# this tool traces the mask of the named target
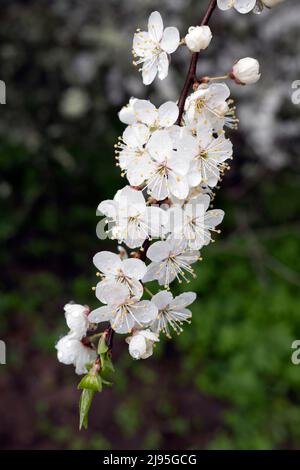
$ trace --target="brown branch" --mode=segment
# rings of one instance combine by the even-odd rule
[[[106,343],[109,350],[110,351],[112,350],[113,344],[113,340],[115,332],[111,326],[109,327],[108,327],[105,333],[106,333]]]
[[[181,124],[182,117],[184,110],[185,103],[190,89],[196,78],[196,72],[199,53],[193,53],[192,56],[187,76],[181,93],[178,102],[179,111],[179,115],[176,124],[179,125]],[[208,6],[205,14],[203,18],[199,24],[199,26],[203,26],[208,24],[211,17],[217,5],[217,0],[211,0]]]

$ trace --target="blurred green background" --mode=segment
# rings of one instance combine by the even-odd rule
[[[54,344],[66,331],[62,306],[70,300],[95,307],[97,303],[91,288],[97,280],[91,258],[96,251],[116,247],[108,241],[102,242],[96,238],[96,207],[101,200],[109,198],[125,183],[114,164],[113,145],[123,130],[116,113],[131,96],[148,96],[157,105],[168,99],[177,99],[188,66],[189,54],[183,50],[174,55],[173,67],[167,80],[146,89],[131,62],[130,54],[132,34],[137,26],[144,27],[149,13],[158,8],[169,25],[177,25],[183,33],[204,11],[207,1],[105,1],[101,0],[1,1],[0,37],[0,79],[6,81],[7,105],[1,105],[0,132],[0,229],[1,255],[0,338],[7,344],[7,365],[0,365],[0,445],[2,449],[255,449],[300,448],[300,368],[291,363],[291,342],[300,338],[299,183],[300,106],[291,102],[292,82],[300,78],[300,6],[298,0],[288,0],[274,10],[257,15],[217,11],[212,22],[214,41],[199,62],[199,74],[222,74],[239,57],[254,56],[261,61],[263,76],[255,87],[231,87],[241,121],[240,131],[231,135],[235,148],[235,159],[217,194],[215,206],[227,212],[218,240],[202,252],[204,260],[197,267],[198,278],[188,286],[199,294],[193,309],[193,320],[180,337],[160,343],[153,356],[146,361],[135,362],[129,357],[123,336],[116,337],[114,355],[116,370],[114,387],[95,397],[88,431],[78,432],[78,380],[72,367],[57,363]]]

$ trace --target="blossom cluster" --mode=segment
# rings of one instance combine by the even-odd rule
[[[95,359],[107,361],[106,333],[96,333],[90,337],[89,330],[95,333],[100,323],[110,323],[110,331],[126,336],[130,355],[135,359],[144,359],[150,356],[162,333],[171,338],[172,332],[181,333],[183,324],[191,321],[192,313],[188,307],[197,297],[193,291],[174,296],[171,291],[174,282],[187,282],[195,276],[193,265],[201,258],[200,250],[213,241],[213,233],[219,233],[218,225],[223,221],[224,213],[221,209],[211,208],[215,189],[219,184],[233,157],[232,144],[228,136],[228,128],[236,129],[238,124],[233,101],[230,97],[230,90],[225,80],[233,80],[240,85],[249,85],[257,82],[261,76],[257,59],[246,57],[235,62],[231,70],[221,77],[194,77],[193,90],[190,95],[185,97],[183,105],[169,101],[157,107],[150,101],[134,97],[119,111],[119,119],[127,126],[115,146],[117,164],[127,181],[111,200],[102,201],[97,209],[105,218],[107,235],[119,244],[118,252],[101,251],[95,255],[93,260],[99,281],[95,288],[95,294],[101,305],[90,313],[87,307],[70,304],[65,305],[66,319],[70,332],[57,343],[58,359],[65,364],[75,364],[77,374],[85,373],[91,369],[93,375],[98,366],[93,368],[92,364]],[[171,54],[181,45],[186,46],[193,55],[207,48],[213,38],[209,26],[191,26],[182,40],[176,27],[164,27],[161,15],[154,11],[149,18],[147,31],[136,30],[133,41],[134,64],[140,67],[144,85],[150,85],[156,77],[162,80],[168,75]],[[256,5],[256,0],[218,0],[219,9],[234,7],[241,13],[251,11]],[[158,290],[154,295],[148,287],[148,282],[157,282]],[[271,7],[279,1],[263,0],[264,6]],[[101,338],[96,352],[93,337]]]
[[[227,10],[233,7],[240,13],[244,14],[248,13],[252,11],[256,13],[260,13],[264,7],[271,8],[284,1],[285,0],[217,0],[218,7],[222,10]]]

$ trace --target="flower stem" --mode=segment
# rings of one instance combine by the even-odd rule
[[[149,297],[153,297],[153,294],[145,285],[143,286],[145,291],[151,296]]]
[[[194,82],[196,75],[197,64],[199,53],[192,53],[192,56],[187,76],[181,93],[178,102],[179,111],[179,115],[176,124],[180,126],[181,122],[183,113],[186,99],[188,95],[190,88]],[[217,5],[217,0],[210,0],[210,1],[205,14],[202,20],[199,25],[204,26],[208,24],[211,17]]]
[[[206,76],[208,77],[203,77],[198,81],[201,83],[205,82],[205,83],[213,81],[217,81],[230,79],[230,75],[228,74],[227,74],[223,76],[212,77]]]

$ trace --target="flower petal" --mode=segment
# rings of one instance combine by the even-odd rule
[[[148,324],[155,319],[158,313],[158,310],[156,305],[150,301],[149,300],[146,300],[135,303],[131,308],[133,312],[134,316],[139,324],[144,324],[142,325]]]
[[[158,263],[153,262],[148,265],[146,274],[145,275],[143,278],[143,283],[152,281],[156,279],[157,279],[159,272],[159,263]]]
[[[170,174],[168,179],[169,183],[170,192],[176,197],[180,199],[184,199],[188,196],[189,190],[189,186],[188,182],[187,177],[179,175],[176,175]]]
[[[169,64],[169,59],[167,53],[163,52],[161,52],[158,57],[157,61],[157,65],[158,75],[159,79],[162,80],[166,78],[168,74]]]
[[[165,233],[165,228],[168,222],[167,217],[167,213],[158,207],[150,206],[151,207],[147,207],[145,220],[146,224],[149,228],[149,235],[153,237],[162,237]]]
[[[146,152],[144,155],[136,158],[126,159],[126,163],[125,160],[120,153],[119,161],[120,165],[123,170],[127,165],[127,170],[126,175],[128,180],[130,184],[134,186],[138,186],[142,184],[146,180],[150,178],[153,173],[155,169],[153,161]],[[125,167],[123,166],[125,162]]]
[[[229,9],[233,7],[234,3],[234,1],[232,0],[218,0],[218,7],[222,10],[224,11]]]
[[[117,207],[115,201],[111,200],[105,200],[100,203],[97,209],[97,211],[101,213],[101,214],[114,219],[115,218],[116,218],[117,211]]]
[[[190,165],[190,161],[188,158],[184,158],[175,151],[173,151],[168,159],[168,167],[173,170],[176,174],[183,176],[185,176],[187,173],[189,169]]]
[[[103,306],[94,310],[89,314],[88,319],[90,323],[98,323],[108,321],[110,321],[112,315],[111,311],[112,312],[111,308],[107,306]]]
[[[177,104],[171,101],[168,101],[163,104],[159,107],[158,112],[159,123],[161,127],[169,127],[173,125],[176,121],[178,117],[179,111]]]
[[[113,290],[111,284],[107,281],[105,285],[103,280],[102,282],[98,283],[96,287],[96,296],[99,292],[99,296],[101,296],[101,301],[111,306],[116,306],[124,303],[128,296],[128,288],[123,284],[116,281]]]
[[[173,144],[171,138],[166,130],[157,130],[151,136],[147,145],[147,149],[154,160],[161,162],[165,161],[169,156],[173,148]]]
[[[106,275],[116,275],[119,269],[121,269],[122,263],[121,259],[119,258],[121,257],[116,254],[108,251],[101,251],[96,254],[93,258],[93,262],[97,269]]]
[[[153,41],[158,42],[161,40],[163,33],[163,23],[162,18],[159,12],[155,11],[150,14],[148,21],[148,32],[150,37]]]
[[[134,319],[131,315],[118,312],[115,316],[111,321],[111,325],[115,332],[119,334],[123,334],[131,332],[131,331],[135,324],[135,320]]]
[[[165,309],[173,300],[173,296],[171,292],[164,290],[157,293],[157,294],[152,297],[151,301],[156,305],[159,310]]]
[[[140,359],[142,355],[146,353],[146,351],[147,347],[145,338],[141,335],[137,334],[129,338],[129,352],[131,356],[135,359]]]
[[[144,125],[139,123],[140,124],[134,124],[126,128],[122,136],[125,143],[129,146],[135,148],[142,148],[143,145],[148,141],[150,132],[149,131],[148,127]]]
[[[150,56],[144,63],[142,69],[143,84],[146,85],[150,85],[154,80],[158,71],[158,61],[156,56]]]
[[[146,272],[147,268],[145,263],[141,260],[140,259],[128,258],[122,262],[122,269],[125,276],[139,280],[143,278]]]
[[[155,106],[148,100],[137,100],[135,103],[134,107],[134,111],[136,119],[137,120],[143,123],[151,126],[156,121],[158,114],[158,112]]]
[[[146,204],[144,196],[142,192],[129,186],[125,186],[122,190],[118,191],[119,195],[118,196],[118,201],[121,208],[125,210],[129,211],[130,208],[135,208],[139,210],[140,212],[144,212],[146,208]]]
[[[204,218],[205,224],[205,226],[209,228],[213,228],[220,224],[221,223],[223,219],[225,214],[223,210],[217,209],[213,209],[215,210],[211,210],[206,213]]]
[[[169,257],[170,251],[170,246],[168,242],[166,241],[158,241],[156,242],[150,246],[147,252],[147,256],[150,260],[155,262],[159,262]]]
[[[235,8],[239,13],[244,14],[248,13],[249,12],[254,8],[256,4],[256,0],[235,0]]]
[[[174,52],[178,48],[180,40],[180,35],[178,29],[175,27],[168,27],[164,30],[161,42],[161,48],[166,52],[170,54]]]
[[[179,309],[184,308],[193,303],[195,300],[197,296],[196,293],[192,292],[186,292],[182,294],[181,294],[173,299],[170,303],[170,309]]]
[[[202,217],[203,218],[205,213],[209,207],[210,203],[210,196],[207,194],[201,194],[191,199],[187,205],[185,207],[185,211],[187,215],[191,215],[194,218]]]
[[[133,105],[137,99],[132,97],[127,105],[122,107],[118,115],[121,122],[128,125],[133,124],[135,121],[135,117]]]

